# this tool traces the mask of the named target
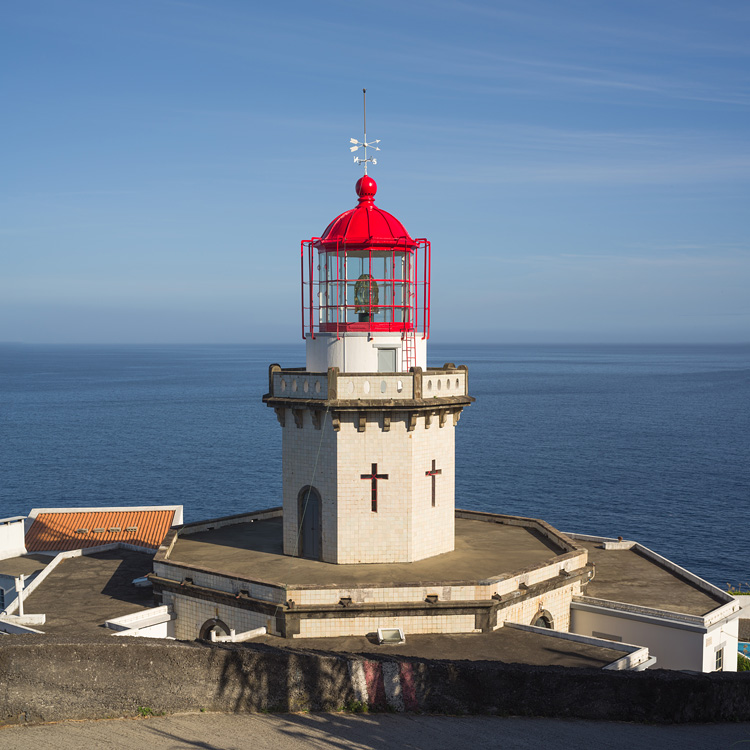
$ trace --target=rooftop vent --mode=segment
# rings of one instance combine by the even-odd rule
[[[116,533],[121,531],[121,528],[116,526],[113,526],[109,528],[109,532],[112,533]]]
[[[136,526],[130,526],[130,527],[125,528],[126,532],[136,532],[138,531],[138,527]]]
[[[80,534],[85,534],[89,532],[89,529],[87,528],[78,528],[75,533]]]
[[[402,628],[378,628],[377,632],[378,644],[395,645],[400,644],[405,642],[405,637]]]
[[[92,531],[92,533],[103,533],[105,532],[105,528],[94,528]]]

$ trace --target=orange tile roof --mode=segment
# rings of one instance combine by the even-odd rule
[[[71,550],[108,544],[114,542],[126,542],[142,547],[157,549],[172,524],[175,511],[171,510],[98,511],[38,513],[25,537],[26,548],[28,552],[42,552]]]

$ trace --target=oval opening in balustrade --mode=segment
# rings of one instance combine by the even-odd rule
[[[298,383],[296,379],[295,378],[292,382],[292,391],[295,392],[297,391],[298,387]]]
[[[370,390],[370,382],[366,380],[363,384],[363,391],[365,394],[369,394]]]
[[[380,386],[380,390],[382,394],[385,394],[387,390],[387,382],[384,380],[382,380]]]
[[[315,391],[316,393],[320,393],[321,391],[321,384],[319,380],[316,380],[315,383]]]
[[[403,391],[403,383],[400,379],[397,383],[397,392],[400,393]]]

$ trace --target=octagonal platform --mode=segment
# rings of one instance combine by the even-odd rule
[[[510,617],[519,622],[532,622],[541,612],[554,627],[567,629],[570,601],[590,575],[586,549],[540,520],[467,511],[456,511],[456,550],[414,563],[336,565],[282,554],[282,510],[271,510],[188,525],[171,532],[155,557],[152,578],[156,594],[177,611],[178,638],[197,638],[211,621],[240,632],[265,625],[270,633],[290,637],[322,637],[363,635],[382,626],[405,628],[409,633],[456,633],[491,632]]]
[[[455,551],[411,563],[356,564],[340,565],[284,555],[282,551],[282,520],[280,516],[179,536],[168,559],[193,566],[263,581],[281,586],[322,586],[351,587],[438,583],[442,585],[476,582],[506,573],[536,565],[567,551],[553,540],[530,527],[483,523],[473,520],[456,518]]]

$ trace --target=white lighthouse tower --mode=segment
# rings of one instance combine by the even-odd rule
[[[430,324],[430,242],[412,238],[398,219],[375,205],[376,183],[366,172],[368,159],[365,152],[365,174],[355,185],[359,203],[330,222],[322,235],[302,242],[301,263],[302,333],[306,343],[306,369],[269,368],[269,392],[263,400],[276,411],[282,430],[284,553],[338,564],[411,562],[454,550],[454,430],[463,407],[469,404],[467,368],[447,364],[438,370],[426,368],[426,348]]]

